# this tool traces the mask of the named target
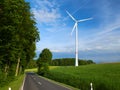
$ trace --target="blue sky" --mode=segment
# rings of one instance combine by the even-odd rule
[[[95,61],[96,62],[111,62],[120,61],[120,9],[120,0],[25,0],[29,2],[30,2],[31,7],[31,11],[32,11],[36,20],[38,29],[40,33],[40,40],[36,45],[36,51],[38,55],[44,48],[47,48],[51,50],[53,54],[53,58],[63,58],[70,57],[74,58],[75,56],[75,33],[74,31],[71,37],[71,33],[74,23],[74,21],[70,18],[66,12],[66,10],[70,12],[74,18],[78,19],[82,19],[86,18],[93,17],[93,19],[89,21],[79,23],[78,27],[79,31],[79,58],[86,59],[91,59]]]

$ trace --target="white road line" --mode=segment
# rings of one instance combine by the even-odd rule
[[[26,74],[23,81],[23,83],[21,89],[22,90],[23,90],[26,78]]]
[[[40,82],[37,83],[40,85],[42,85],[42,83]]]

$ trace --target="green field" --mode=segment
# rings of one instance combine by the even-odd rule
[[[98,64],[88,65],[78,66],[80,67],[67,66],[63,67],[63,66],[50,69],[50,71],[46,77],[63,83],[73,86],[82,90],[90,90],[90,84],[92,81],[93,85],[93,90],[120,90],[120,63],[110,63],[108,64]]]
[[[26,69],[25,72],[37,72],[37,68],[32,68],[34,69]]]

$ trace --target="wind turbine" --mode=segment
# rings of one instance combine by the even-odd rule
[[[67,11],[65,12],[71,17],[74,22],[75,20],[75,23],[72,30],[71,35],[75,29],[76,33],[76,53],[75,51],[76,57],[75,62],[75,66],[78,66],[78,24],[79,22],[83,22],[89,20],[93,19],[92,18],[88,18],[79,20],[77,20]]]

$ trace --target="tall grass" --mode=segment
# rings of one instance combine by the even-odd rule
[[[73,86],[82,90],[90,90],[90,84],[92,81],[94,90],[120,90],[120,63],[111,63],[109,64],[100,64],[88,65],[76,67],[70,66],[62,67],[58,67],[51,69],[50,70],[50,71],[46,77],[51,78],[49,79],[53,79],[60,82]]]

